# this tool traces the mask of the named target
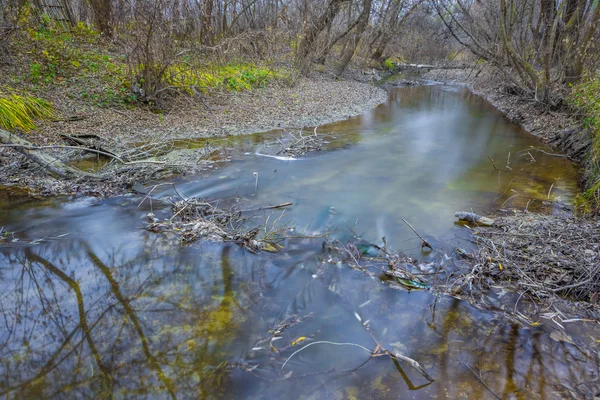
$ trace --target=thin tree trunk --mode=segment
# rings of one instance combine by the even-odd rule
[[[314,43],[318,36],[333,20],[339,11],[340,7],[346,0],[329,0],[326,8],[324,12],[314,24],[307,27],[304,37],[299,46],[296,58],[296,62],[303,74],[308,74],[310,67],[310,63],[308,59],[309,53],[310,55],[313,50]]]
[[[112,7],[111,0],[89,0],[93,11],[94,17],[94,22],[98,30],[104,35],[109,38],[112,38],[113,34],[111,23],[112,11]]]
[[[368,24],[372,4],[372,0],[363,0],[363,10],[361,14],[360,21],[357,25],[352,39],[342,55],[341,60],[336,69],[335,74],[339,76],[341,75],[348,65],[352,59],[356,50],[359,46],[362,35],[366,28]]]

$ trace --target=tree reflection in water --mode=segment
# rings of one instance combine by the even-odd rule
[[[463,301],[422,292],[408,293],[394,289],[347,266],[331,262],[319,246],[289,246],[289,252],[273,255],[251,255],[231,245],[173,246],[167,238],[144,232],[139,246],[132,243],[100,249],[80,238],[17,248],[4,248],[0,253],[0,359],[0,394],[9,398],[72,397],[76,395],[98,398],[126,397],[197,398],[265,396],[269,398],[315,396],[319,398],[346,396],[393,398],[413,393],[420,398],[540,398],[592,394],[599,366],[597,357],[573,336],[557,336],[551,324],[538,327],[521,326],[496,313],[481,313]],[[364,353],[356,354],[351,350],[313,346],[292,359],[281,372],[281,363],[299,348],[292,345],[295,339],[351,342],[375,348],[363,325],[367,319],[375,338],[387,349],[396,349],[419,361],[436,380],[431,385],[403,362],[394,362],[386,357],[374,358],[354,372],[338,372],[355,369],[365,361]],[[284,329],[281,341],[265,342],[283,322],[314,315],[303,322]]]

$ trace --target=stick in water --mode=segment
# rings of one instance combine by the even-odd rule
[[[427,247],[432,250],[433,250],[433,248],[430,243],[426,240],[413,228],[411,224],[407,222],[403,217],[402,220],[417,236],[421,239],[422,243],[421,247]]]

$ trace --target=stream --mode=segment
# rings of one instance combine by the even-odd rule
[[[59,398],[395,399],[400,398],[427,399],[530,399],[585,398],[598,378],[598,359],[580,344],[591,343],[599,351],[600,331],[596,323],[576,322],[565,324],[565,332],[545,318],[533,326],[515,323],[499,312],[482,311],[464,301],[425,290],[400,290],[334,259],[323,247],[323,232],[343,242],[356,235],[374,243],[402,251],[422,261],[450,265],[457,248],[470,249],[469,230],[455,222],[455,211],[472,211],[486,215],[513,209],[565,213],[578,194],[579,169],[565,159],[544,154],[548,147],[510,122],[481,98],[458,86],[429,85],[390,89],[388,102],[358,117],[317,128],[327,138],[326,148],[288,161],[266,156],[281,131],[227,138],[228,147],[218,150],[220,157],[233,159],[201,175],[177,179],[175,188],[184,196],[243,203],[248,208],[293,202],[291,207],[262,211],[256,218],[256,225],[293,227],[304,239],[288,240],[281,252],[253,254],[232,243],[199,242],[182,244],[171,234],[148,232],[146,214],[152,212],[159,218],[170,218],[169,198],[175,194],[169,185],[154,189],[151,202],[140,193],[104,199],[87,197],[34,200],[18,195],[0,197],[0,227],[9,234],[0,249],[0,397],[24,399]],[[406,363],[386,357],[370,358],[375,338],[387,349],[400,352],[419,362],[436,381],[430,382]],[[405,218],[436,250],[423,253],[420,240],[401,218]],[[513,305],[510,294],[499,293],[497,302]]]

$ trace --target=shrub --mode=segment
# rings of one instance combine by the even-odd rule
[[[394,70],[394,64],[391,59],[390,60],[389,58],[384,61],[384,65],[387,70],[392,71]]]
[[[265,67],[257,66],[253,64],[246,63],[242,64],[227,64],[222,66],[216,65],[203,65],[193,66],[190,64],[181,63],[170,67],[166,72],[168,84],[193,95],[194,89],[204,92],[206,92],[212,89],[218,90],[239,91],[262,87],[272,79],[284,77],[284,74],[280,71],[274,71]]]

